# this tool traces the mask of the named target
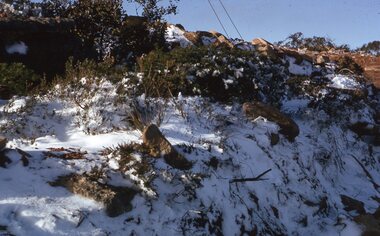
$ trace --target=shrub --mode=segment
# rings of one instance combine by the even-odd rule
[[[347,72],[356,74],[360,75],[364,72],[363,68],[352,59],[352,57],[346,56],[342,57],[337,61],[337,63],[338,68],[341,72],[342,73],[347,73]]]
[[[72,58],[67,61],[66,65],[65,76],[66,81],[69,82],[74,79],[87,78],[93,78],[97,77],[100,78],[105,77],[109,80],[115,82],[119,81],[124,78],[128,68],[121,66],[115,66],[114,61],[109,58],[101,62],[97,62],[93,60],[87,59],[82,61],[74,62]]]
[[[0,63],[0,85],[6,86],[11,90],[12,94],[22,95],[26,95],[33,88],[41,82],[41,78],[31,70],[24,65],[20,63],[14,63],[10,64]]]
[[[253,53],[236,49],[219,49],[207,47],[199,47],[195,48],[178,48],[166,53],[160,50],[156,50],[138,59],[138,68],[139,76],[135,80],[136,86],[139,93],[144,93],[149,97],[154,97],[158,96],[165,97],[176,95],[180,92],[185,95],[200,95],[210,97],[219,101],[225,102],[237,99],[242,101],[246,100],[257,99],[279,100],[279,91],[284,85],[284,81],[286,77],[284,74],[284,65],[268,63],[259,63]]]
[[[151,32],[150,37],[150,41],[154,43],[156,48],[161,48],[165,47],[166,42],[165,41],[165,34],[167,26],[164,18],[166,15],[177,14],[177,8],[176,4],[180,0],[168,0],[168,5],[163,5],[161,0],[128,0],[128,2],[134,2],[138,4],[142,7],[142,16],[146,18],[147,22],[147,27]]]

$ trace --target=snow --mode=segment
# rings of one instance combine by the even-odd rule
[[[288,56],[286,56],[286,59],[289,63],[289,72],[294,75],[297,75],[310,76],[313,71],[313,67],[312,63],[305,60],[303,60],[301,64],[296,64],[296,58]]]
[[[283,101],[282,106],[282,110],[287,113],[295,113],[299,111],[305,110],[310,102],[310,100],[306,99],[301,99],[297,98],[295,99],[287,100]]]
[[[362,87],[353,77],[344,75],[334,75],[331,79],[331,83],[327,86],[334,88],[341,89],[352,90],[361,89]]]
[[[187,39],[184,35],[184,33],[186,32],[179,28],[174,25],[170,25],[167,29],[165,37],[167,42],[172,43],[179,43],[181,47],[188,47],[193,45],[193,43]]]
[[[26,44],[24,42],[20,41],[20,42],[15,43],[9,46],[6,46],[6,52],[9,54],[17,54],[26,55],[28,50],[28,48]]]
[[[295,120],[301,132],[293,144],[280,134],[280,141],[276,146],[271,145],[270,135],[279,132],[279,126],[263,117],[251,122],[244,115],[239,103],[221,104],[199,97],[188,97],[180,94],[168,102],[141,96],[135,101],[140,106],[165,104],[159,128],[168,140],[189,160],[193,162],[193,169],[186,171],[174,170],[161,158],[148,160],[154,171],[147,174],[153,180],[146,186],[145,179],[134,173],[133,167],[121,174],[118,156],[103,156],[99,153],[106,148],[114,148],[121,144],[142,142],[142,132],[130,126],[126,120],[132,104],[130,97],[116,94],[116,89],[129,80],[125,79],[115,85],[103,78],[86,79],[82,77],[75,86],[57,86],[45,96],[15,98],[0,103],[0,131],[10,140],[7,147],[11,149],[7,154],[13,162],[0,169],[0,225],[4,225],[11,234],[20,235],[205,235],[222,233],[226,235],[241,235],[241,230],[250,231],[255,227],[261,232],[268,230],[281,235],[360,235],[362,229],[353,222],[350,213],[346,212],[340,198],[341,193],[363,201],[368,212],[374,212],[379,204],[371,198],[380,196],[363,171],[353,157],[358,157],[366,166],[367,170],[376,181],[380,180],[379,147],[372,148],[353,133],[336,117],[330,117],[325,112],[308,108],[309,99],[296,97],[283,100],[281,109]],[[103,167],[108,176],[107,183],[117,186],[130,186],[140,191],[132,202],[133,210],[112,219],[106,215],[102,204],[73,194],[61,187],[53,187],[48,184],[59,176],[74,173],[82,174],[96,166]],[[43,152],[60,147],[78,149],[87,153],[84,159],[68,160],[45,158]],[[370,121],[370,111],[365,107],[354,111],[347,108],[347,116]],[[270,169],[261,181],[230,183],[233,179],[254,177]],[[28,166],[24,166],[16,147],[31,154]],[[326,197],[327,209],[319,209],[318,203]],[[157,123],[159,114],[152,112],[150,122]],[[213,157],[218,161],[215,167],[210,164]],[[134,160],[142,161],[142,156],[135,155]],[[306,201],[315,202],[316,206],[307,205]],[[232,79],[225,81],[226,86],[232,83]],[[307,219],[307,225],[299,223]]]

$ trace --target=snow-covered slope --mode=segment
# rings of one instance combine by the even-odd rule
[[[342,194],[363,202],[366,211],[373,213],[379,206],[379,190],[375,183],[380,183],[379,148],[364,141],[349,129],[347,125],[358,121],[373,123],[374,108],[367,99],[358,100],[354,105],[350,105],[350,95],[332,96],[337,90],[321,89],[319,96],[329,98],[331,103],[321,100],[315,101],[311,95],[305,94],[283,98],[281,110],[290,115],[299,127],[300,133],[293,143],[280,134],[279,144],[271,145],[271,135],[279,132],[279,126],[264,117],[251,121],[245,116],[239,103],[223,104],[212,102],[208,98],[179,96],[171,99],[148,99],[143,96],[136,98],[118,94],[118,88],[127,86],[128,78],[114,85],[105,79],[79,79],[76,86],[57,86],[47,95],[36,97],[16,98],[0,103],[0,131],[9,139],[6,154],[11,161],[0,168],[0,234],[29,235],[263,235],[359,235],[362,230],[351,218],[355,213],[346,211],[341,199]],[[145,157],[150,168],[142,175],[137,174],[132,165],[126,172],[120,165],[120,156],[104,153],[105,149],[117,149],[119,145],[142,142],[142,133],[127,121],[136,105],[148,113],[146,121],[158,124],[161,131],[176,149],[193,163],[193,168],[185,171],[175,169],[166,164],[162,158],[151,158],[138,155],[134,157],[137,164]],[[75,173],[81,174],[90,172],[96,166],[105,173],[98,182],[133,188],[138,192],[132,202],[132,210],[113,218],[108,217],[101,203],[73,194],[61,187],[54,187],[49,184],[60,176]],[[334,76],[330,82],[338,91],[346,84],[353,85],[352,77]],[[48,154],[54,152],[60,153],[65,151],[82,154],[81,159],[58,158]],[[265,172],[264,176],[256,181],[236,180],[256,177]],[[372,103],[379,98],[372,97]]]

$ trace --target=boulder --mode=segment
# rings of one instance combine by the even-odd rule
[[[216,38],[221,37],[219,36],[224,36],[224,35],[216,31],[212,30],[210,30],[209,33],[210,33]]]
[[[316,64],[321,65],[325,65],[325,64],[330,62],[329,59],[329,57],[324,55],[317,55],[315,61]]]
[[[1,136],[0,137],[0,151],[4,149],[5,148],[7,143],[7,139],[5,137]]]
[[[361,234],[364,236],[376,236],[380,235],[380,206],[373,214],[365,213],[359,215],[355,217],[354,216],[354,221],[359,224],[363,226],[364,226],[364,232]]]
[[[227,39],[224,35],[220,35],[221,36],[217,37],[217,40],[212,44],[217,47],[221,47],[234,48],[233,42],[232,44],[231,41]]]
[[[143,141],[144,145],[145,145],[151,149],[151,154],[155,156],[163,156],[166,163],[174,168],[182,170],[186,170],[192,168],[192,163],[180,154],[177,151],[164,136],[156,125],[150,124],[143,132]]]
[[[195,32],[185,32],[184,35],[186,38],[196,46],[203,46],[203,37],[211,38],[215,38],[216,39],[215,35],[209,32],[205,31],[197,31]]]
[[[278,53],[273,44],[272,44],[265,40],[261,38],[257,38],[251,41],[252,44],[259,53],[261,57],[262,56],[267,57],[271,59],[278,59]]]
[[[305,60],[311,63],[313,62],[313,57],[311,53],[310,52],[308,53],[301,52],[295,49],[283,48],[281,48],[281,54],[284,56],[288,56],[292,57],[296,59],[295,63],[299,65],[300,64]]]
[[[246,115],[248,119],[254,120],[259,117],[263,117],[269,120],[278,124],[280,128],[280,133],[284,135],[289,141],[293,142],[295,138],[299,133],[299,128],[297,124],[290,118],[281,112],[277,109],[271,106],[264,104],[260,102],[248,102],[243,104],[243,110]]]
[[[275,133],[271,133],[270,136],[270,140],[271,146],[274,146],[278,144],[280,140],[280,139],[279,135]]]

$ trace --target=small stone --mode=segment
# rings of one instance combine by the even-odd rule
[[[158,156],[163,156],[166,163],[173,167],[178,169],[185,170],[192,168],[192,163],[180,154],[177,151],[163,135],[156,125],[152,124],[144,129],[143,136],[143,143],[152,150],[152,153]]]
[[[270,136],[271,146],[274,146],[278,144],[280,140],[280,139],[279,135],[275,133],[271,133]]]
[[[0,137],[0,150],[2,150],[6,147],[7,141],[7,139],[5,137],[1,136]]]

